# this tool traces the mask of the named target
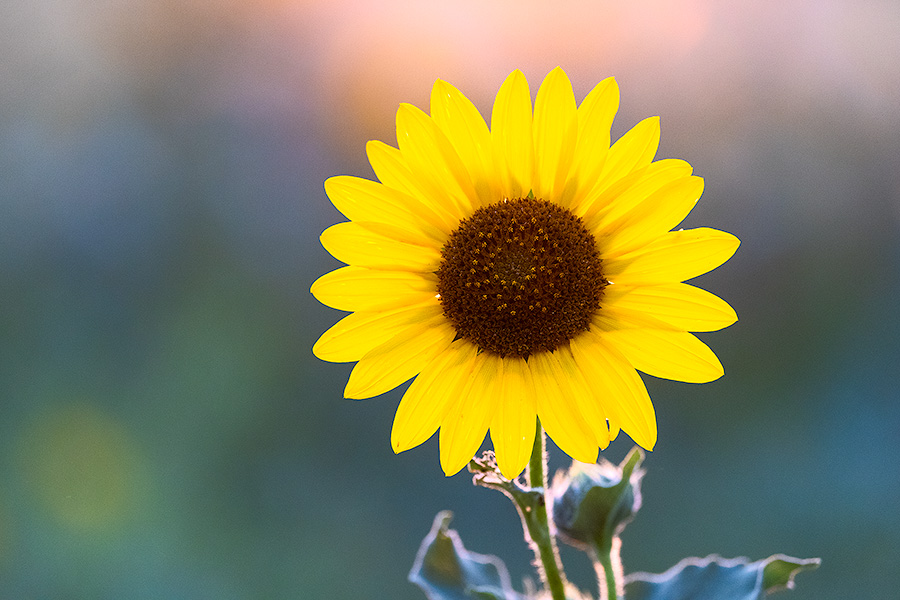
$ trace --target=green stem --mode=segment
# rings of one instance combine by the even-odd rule
[[[528,482],[531,488],[541,494],[539,501],[530,506],[518,506],[524,524],[533,543],[533,549],[539,564],[541,577],[553,600],[565,600],[565,579],[555,539],[550,532],[546,500],[547,496],[545,434],[538,420],[533,450],[528,467]]]
[[[518,478],[511,481],[502,476],[497,466],[492,453],[472,460],[469,465],[470,471],[474,473],[473,484],[501,491],[512,500],[522,521],[526,539],[536,556],[535,564],[545,588],[550,592],[552,600],[565,600],[566,579],[563,571],[555,538],[551,533],[547,510],[548,491],[546,478],[547,458],[545,447],[545,433],[537,419],[534,444],[527,471],[527,486],[522,484]]]
[[[600,600],[618,600],[624,598],[623,574],[619,552],[621,544],[620,538],[614,536],[609,545],[593,547],[594,563],[600,590]]]

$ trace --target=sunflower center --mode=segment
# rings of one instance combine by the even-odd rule
[[[503,356],[527,357],[538,352],[554,350],[580,332],[587,330],[592,316],[598,310],[607,280],[603,277],[601,262],[593,236],[578,217],[559,205],[530,197],[503,201],[477,210],[453,231],[443,248],[437,287],[444,314],[455,327],[458,337],[469,340],[481,349]]]

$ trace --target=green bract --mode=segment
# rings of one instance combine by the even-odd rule
[[[605,547],[611,544],[612,538],[620,533],[631,520],[641,505],[640,482],[644,472],[639,467],[643,460],[643,452],[638,448],[634,448],[619,466],[603,459],[597,465],[574,462],[567,472],[557,474],[550,493],[553,501],[553,520],[564,541],[579,547],[590,546]]]

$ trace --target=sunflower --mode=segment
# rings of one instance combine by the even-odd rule
[[[732,256],[740,242],[731,234],[708,228],[674,230],[701,197],[703,182],[682,159],[653,160],[659,143],[659,118],[644,119],[610,146],[610,128],[620,100],[615,79],[602,80],[577,107],[570,80],[558,67],[543,80],[533,107],[528,82],[518,69],[508,76],[494,99],[490,129],[472,103],[453,86],[439,79],[432,88],[430,115],[409,104],[400,105],[396,119],[398,148],[373,140],[366,151],[379,182],[343,175],[327,179],[324,189],[336,208],[350,220],[325,229],[320,242],[335,258],[347,264],[319,278],[310,288],[316,299],[333,308],[351,312],[323,334],[312,349],[322,361],[356,362],[343,395],[360,400],[382,394],[413,378],[396,411],[390,440],[395,453],[421,445],[439,429],[440,462],[447,476],[456,473],[473,457],[489,432],[501,473],[512,480],[527,464],[536,435],[536,417],[554,443],[575,460],[592,463],[621,429],[648,451],[656,444],[657,430],[654,408],[638,371],[660,378],[705,383],[724,374],[715,353],[689,332],[714,331],[736,322],[735,311],[716,295],[682,282],[714,269]]]

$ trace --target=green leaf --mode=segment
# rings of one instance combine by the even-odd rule
[[[768,594],[778,590],[794,588],[794,576],[803,570],[811,570],[817,568],[821,562],[820,558],[806,559],[797,559],[782,554],[778,554],[765,559],[763,570],[763,587]]]
[[[602,459],[598,464],[587,464],[574,461],[568,472],[556,474],[551,491],[553,499],[553,520],[564,541],[578,547],[592,546],[598,548],[610,548],[614,536],[618,535],[633,518],[641,505],[640,482],[644,472],[639,467],[643,459],[643,452],[636,446],[619,466]]]
[[[492,555],[482,555],[466,550],[457,532],[448,528],[452,515],[451,511],[442,511],[436,516],[430,531],[423,541],[408,579],[423,590],[429,600],[512,600],[518,597],[512,589],[508,572],[502,560]]]
[[[821,562],[819,558],[799,559],[778,554],[760,561],[752,562],[745,558],[726,559],[713,555],[704,559],[694,558],[685,559],[662,574],[636,573],[626,576],[626,597],[630,600],[760,600],[773,591],[793,588],[795,575],[801,571],[815,569]]]

